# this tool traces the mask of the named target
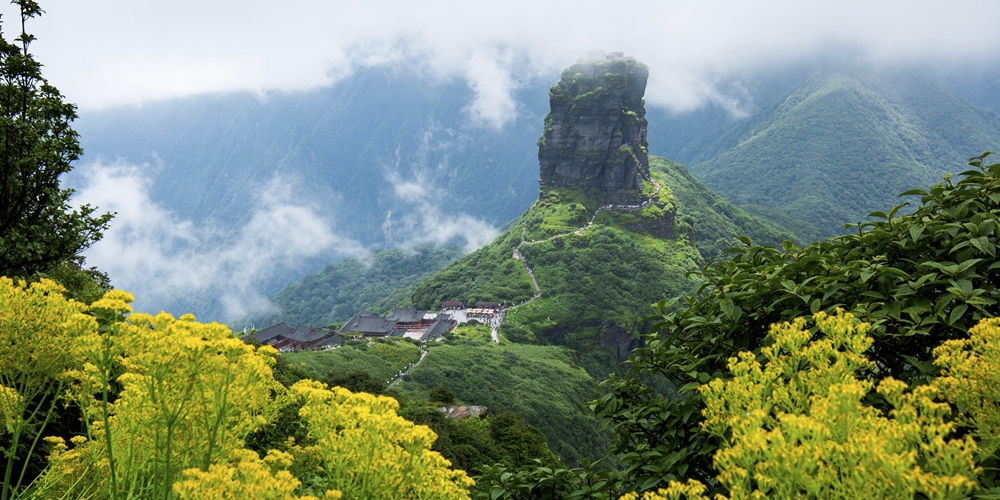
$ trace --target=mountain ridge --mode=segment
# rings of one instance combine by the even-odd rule
[[[750,119],[731,126],[712,143],[720,152],[708,160],[690,165],[691,171],[715,190],[739,206],[759,206],[787,214],[814,227],[816,231],[804,233],[831,237],[842,232],[844,223],[857,222],[911,185],[930,184],[946,173],[962,170],[967,151],[982,151],[1000,146],[1000,116],[963,100],[911,68],[875,68],[862,64],[831,67],[810,76],[803,84]]]

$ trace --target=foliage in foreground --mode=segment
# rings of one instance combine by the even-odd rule
[[[873,343],[868,324],[858,322],[849,312],[830,316],[821,311],[813,316],[816,325],[812,329],[804,317],[770,327],[769,345],[761,349],[762,362],[753,353],[744,352],[728,361],[728,379],[716,379],[698,388],[705,401],[703,431],[720,439],[724,445],[714,454],[714,466],[718,474],[716,487],[725,490],[729,496],[715,495],[717,499],[773,498],[782,499],[802,498],[853,499],[862,491],[870,498],[910,499],[914,498],[949,499],[966,498],[976,487],[977,467],[973,460],[977,447],[971,436],[952,437],[956,425],[947,421],[953,408],[940,401],[941,385],[934,383],[908,389],[906,384],[889,376],[876,384],[857,376],[876,367],[865,355]],[[699,482],[673,483],[660,493],[669,498],[709,499],[700,493]],[[887,413],[871,405],[869,397],[873,389],[890,405]],[[1000,331],[995,324],[981,324],[978,330],[996,339]],[[950,387],[958,387],[968,379],[960,375]],[[964,397],[960,391],[949,393],[958,398]]]
[[[63,101],[63,96],[41,76],[41,66],[28,51],[33,36],[23,31],[24,22],[43,13],[37,3],[31,0],[14,0],[19,8],[22,31],[13,43],[0,34],[0,275],[30,277],[40,272],[45,272],[75,256],[101,238],[113,214],[96,215],[96,208],[89,205],[72,208],[69,200],[74,190],[60,188],[59,177],[73,169],[71,164],[82,154],[77,134],[69,124],[77,117],[75,106]]]
[[[948,178],[926,190],[912,190],[903,194],[920,196],[920,206],[911,214],[897,216],[902,206],[874,215],[878,220],[855,226],[851,234],[798,249],[788,242],[780,249],[749,244],[734,251],[730,259],[711,263],[701,275],[705,282],[697,294],[680,301],[661,301],[659,318],[643,349],[636,350],[629,360],[629,374],[606,381],[609,393],[594,404],[594,409],[615,435],[613,450],[623,454],[628,482],[640,489],[650,489],[684,477],[710,484],[714,479],[712,456],[722,443],[718,437],[701,432],[703,398],[695,389],[712,379],[723,377],[728,359],[744,351],[760,354],[771,325],[818,312],[844,308],[871,326],[872,347],[868,355],[875,367],[863,374],[873,383],[889,376],[909,384],[919,384],[935,374],[931,350],[947,341],[966,338],[969,327],[997,313],[997,285],[1000,281],[1000,263],[996,262],[998,224],[1000,220],[1000,165],[984,165],[982,156],[970,160],[971,167],[957,183]],[[673,399],[650,388],[649,381],[661,376],[678,384],[682,397]],[[983,484],[991,484],[993,474],[988,468]]]
[[[46,279],[30,285],[0,277],[0,341],[14,348],[3,351],[0,372],[0,418],[6,463],[3,498],[122,498],[269,498],[378,498],[467,498],[472,481],[430,448],[436,436],[427,427],[415,425],[397,415],[398,404],[391,398],[352,392],[313,381],[300,381],[287,390],[275,381],[270,370],[277,352],[267,346],[257,349],[239,341],[223,325],[198,323],[189,314],[176,320],[165,312],[155,316],[130,312],[131,295],[114,290],[89,306],[63,298],[61,287]],[[245,447],[246,437],[264,426],[289,406],[296,407],[307,428],[303,442],[288,441],[261,456]],[[67,406],[81,411],[83,428],[68,435],[46,437],[48,423]],[[37,452],[43,437],[50,450],[48,467],[31,482],[25,458]]]

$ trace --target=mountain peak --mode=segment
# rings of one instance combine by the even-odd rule
[[[543,136],[539,141],[540,185],[542,190],[549,188],[577,188],[590,198],[606,202],[632,202],[641,198],[642,181],[650,179],[646,140],[647,128],[643,98],[648,76],[648,67],[633,58],[615,52],[604,54],[604,58],[582,60],[563,71],[560,81],[550,89],[550,112],[546,118]]]

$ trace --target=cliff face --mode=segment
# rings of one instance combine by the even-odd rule
[[[542,189],[554,187],[577,188],[590,197],[605,202],[627,203],[640,199],[643,179],[649,180],[646,134],[647,127],[643,99],[649,69],[637,60],[619,57],[612,59],[578,63],[563,71],[560,81],[550,89],[550,112],[545,121],[545,130],[539,143],[540,183]]]

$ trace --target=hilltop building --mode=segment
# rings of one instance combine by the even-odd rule
[[[367,311],[360,312],[345,323],[338,331],[342,335],[356,337],[401,337],[410,338],[421,342],[440,339],[444,333],[453,329],[458,324],[447,314],[439,314],[426,311],[421,311],[414,308],[394,308],[387,317],[382,317]]]
[[[341,343],[341,336],[334,332],[329,330],[316,329],[308,325],[300,324],[293,328],[282,322],[254,333],[253,338],[261,345],[267,344],[283,352],[310,349],[316,350],[330,348]]]
[[[468,406],[463,405],[459,406],[453,406],[437,407],[438,410],[444,413],[446,418],[451,419],[461,419],[475,417],[484,418],[488,412],[488,408],[485,406]]]

